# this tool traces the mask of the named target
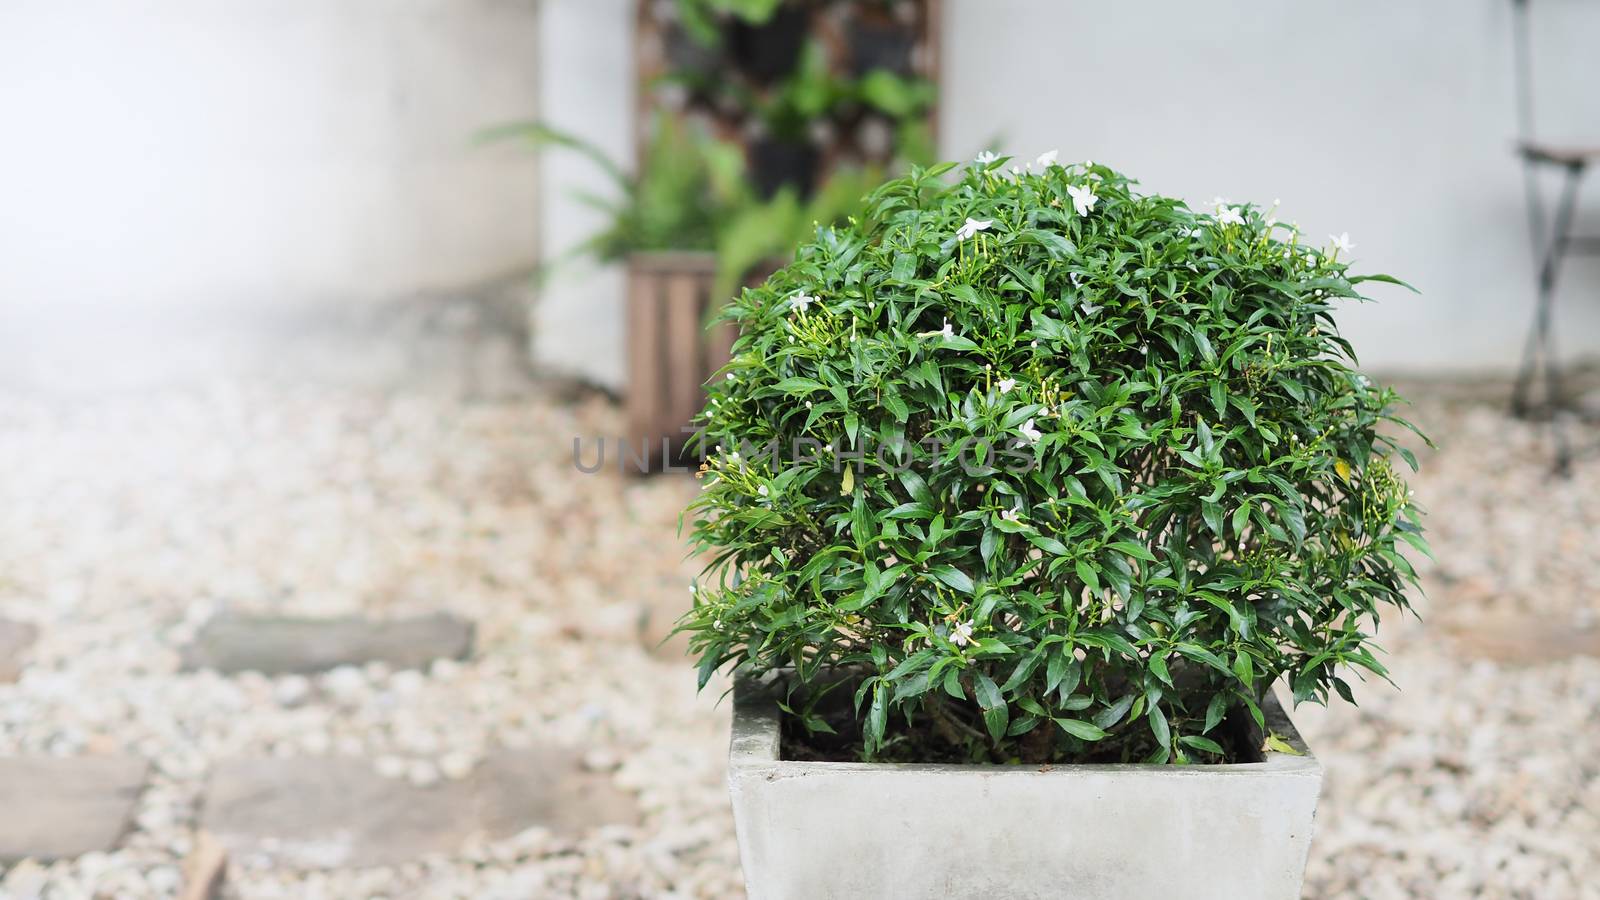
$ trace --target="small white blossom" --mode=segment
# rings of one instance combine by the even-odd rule
[[[1212,204],[1215,209],[1219,211],[1230,204],[1226,198],[1219,196],[1215,196],[1212,201]]]
[[[993,151],[985,150],[978,153],[975,158],[975,162],[980,165],[988,165],[994,162],[998,157]]]
[[[1103,306],[1086,301],[1081,304],[1082,311],[1087,315],[1092,316],[1102,310]]]
[[[950,637],[951,642],[960,647],[964,647],[971,641],[973,633],[973,626],[971,621],[959,623],[951,632]]]
[[[1094,164],[1093,160],[1086,159],[1083,164],[1085,168],[1093,168]]]
[[[1059,150],[1053,149],[1039,155],[1036,159],[1036,165],[1045,168],[1059,165],[1058,160]]]
[[[1000,519],[1016,524],[1021,524],[1020,516],[1017,509],[1002,511],[1000,515]]]
[[[1042,438],[1042,433],[1034,425],[1035,420],[1030,418],[1019,428],[1019,432],[1029,443],[1034,443]]]
[[[726,380],[732,382],[737,381],[735,374],[730,372],[726,374]]]
[[[1040,345],[1037,340],[1032,340],[1030,344],[1031,348],[1036,348]]]
[[[804,405],[806,409],[812,409],[813,405],[812,401],[807,400]]]
[[[1142,344],[1139,348],[1139,353],[1142,355],[1147,356],[1149,352],[1148,344]]]
[[[1017,380],[1008,378],[1006,379],[1001,379],[997,384],[998,389],[1002,395],[1006,394],[1017,385]]]
[[[803,292],[800,292],[789,299],[789,305],[792,310],[802,313],[806,312],[811,304],[818,299]]]
[[[1348,253],[1354,249],[1355,245],[1350,240],[1347,231],[1336,236],[1330,234],[1329,239],[1334,250],[1341,252]]]
[[[1244,224],[1244,219],[1239,207],[1225,207],[1220,207],[1217,213],[1216,218],[1219,225],[1225,226],[1231,224]]]
[[[1013,178],[1019,177],[1023,174],[1023,170],[1018,166],[1012,165],[1009,170]]]
[[[1086,186],[1081,188],[1069,185],[1067,190],[1072,200],[1075,211],[1082,217],[1087,217],[1094,207],[1098,199],[1091,187]]]
[[[957,230],[956,237],[959,242],[972,238],[980,231],[989,229],[992,224],[993,220],[978,220],[968,217],[963,225]]]

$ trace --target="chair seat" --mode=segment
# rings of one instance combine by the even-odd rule
[[[1600,160],[1600,145],[1562,145],[1536,141],[1519,142],[1518,151],[1523,157],[1532,161],[1571,166],[1583,165],[1594,160]]]

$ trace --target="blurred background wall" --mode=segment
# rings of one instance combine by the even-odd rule
[[[1314,242],[1348,231],[1362,267],[1403,276],[1423,293],[1374,285],[1379,304],[1347,307],[1341,321],[1368,365],[1391,371],[1507,370],[1516,363],[1532,308],[1533,270],[1515,139],[1509,0],[1421,0],[1404,4],[1360,0],[1335,7],[1254,0],[1096,4],[1014,0],[946,0],[943,17],[938,151],[958,160],[990,146],[1025,158],[1058,147],[1066,159],[1094,158],[1138,175],[1147,187],[1207,207],[1214,196],[1268,204],[1281,197],[1281,218],[1299,223]],[[633,81],[623,68],[608,64],[575,68],[571,56],[598,61],[628,58],[633,4],[626,0],[556,3],[545,6],[545,75],[543,94],[549,119],[623,153],[631,130]],[[1593,90],[1593,35],[1600,32],[1600,4],[1574,0],[1532,0],[1539,136],[1554,140],[1600,142],[1600,91]],[[552,283],[534,317],[536,360],[616,384],[621,343],[606,336],[617,324],[619,287],[574,277]],[[549,189],[540,198],[547,248],[553,252],[593,229],[566,188],[600,189],[604,184],[576,160],[549,153],[541,162]],[[1600,265],[1575,257],[1565,270],[1559,317],[1563,355],[1584,357],[1600,350]],[[1592,185],[1579,217],[1596,224],[1600,184]]]
[[[538,115],[626,158],[633,150],[632,0],[75,0],[10,0],[0,5],[0,305],[74,323],[160,309],[190,316],[217,309],[358,304],[514,280],[591,232],[599,220],[573,193],[603,185],[572,155],[472,145],[472,133],[487,124]],[[1363,266],[1411,279],[1423,296],[1383,288],[1380,305],[1349,309],[1344,322],[1369,364],[1390,370],[1509,368],[1528,318],[1532,278],[1514,139],[1508,0],[1357,1],[1333,7],[1251,0],[1090,5],[1029,0],[947,0],[943,14],[939,153],[959,159],[993,143],[1027,157],[1050,147],[1136,172],[1150,188],[1191,199],[1283,200],[1282,217],[1300,222],[1314,240],[1348,230]],[[575,267],[552,283],[532,313],[534,359],[618,387],[623,369],[619,276]],[[1597,140],[1600,98],[1589,77],[1600,6],[1583,0],[1533,0],[1540,132],[1551,139]],[[1573,261],[1559,307],[1566,355],[1600,352],[1596,263]],[[1593,190],[1581,216],[1595,220]]]
[[[187,317],[246,307],[369,303],[416,293],[453,290],[526,272],[534,258],[536,172],[516,149],[474,147],[471,136],[487,123],[530,114],[537,102],[537,4],[526,0],[5,0],[0,7],[0,305],[72,324],[167,312]]]
[[[947,6],[943,151],[964,156],[996,134],[1021,154],[1059,146],[1064,157],[1102,160],[1141,177],[1148,188],[1205,204],[1215,196],[1266,203],[1282,198],[1281,219],[1298,222],[1315,242],[1348,230],[1362,267],[1403,277],[1423,292],[1420,297],[1387,287],[1371,292],[1381,304],[1348,308],[1340,322],[1368,364],[1388,370],[1453,370],[1512,367],[1531,314],[1533,275],[1515,140],[1509,0],[1360,0],[1332,5],[1245,0],[1095,4],[956,0]],[[1576,0],[1531,0],[1540,136],[1600,144],[1600,94],[1594,81],[1595,35],[1600,33],[1600,4]],[[1561,339],[1570,354],[1600,352],[1600,266],[1574,259],[1560,303]],[[1590,183],[1588,219],[1600,208],[1600,183]]]

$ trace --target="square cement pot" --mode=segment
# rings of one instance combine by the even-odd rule
[[[1140,765],[987,766],[793,761],[780,758],[780,711],[766,687],[747,681],[736,684],[729,779],[739,847],[751,900],[817,900],[821,898],[1076,898],[1145,900],[1154,897],[1280,900],[1299,897],[1323,771],[1271,694],[1263,705],[1268,727],[1305,755],[1266,752],[1262,762],[1194,766]]]

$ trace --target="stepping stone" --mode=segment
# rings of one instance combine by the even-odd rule
[[[18,680],[22,667],[22,656],[25,650],[34,643],[38,635],[38,627],[30,623],[0,618],[0,684]]]
[[[182,654],[185,669],[215,669],[225,673],[256,671],[266,674],[310,674],[342,666],[381,661],[400,669],[422,668],[437,658],[464,659],[471,653],[474,630],[472,622],[444,613],[403,620],[378,620],[355,617],[325,619],[246,615],[223,613],[211,619]]]
[[[1548,621],[1531,617],[1499,614],[1445,615],[1438,620],[1439,627],[1452,638],[1460,651],[1471,658],[1485,658],[1512,665],[1535,665],[1559,661],[1577,656],[1600,657],[1600,629],[1567,621]]]
[[[202,827],[216,837],[234,860],[264,858],[273,864],[300,869],[397,865],[429,853],[455,854],[469,839],[502,839],[538,825],[569,835],[600,824],[632,823],[638,816],[632,797],[616,789],[606,777],[582,772],[577,755],[567,751],[543,749],[501,752],[487,759],[469,778],[423,787],[377,774],[370,760],[341,757],[270,758],[223,761],[215,769],[203,804]]]
[[[84,756],[80,757],[24,757],[0,758],[0,843],[0,864],[8,864],[29,858],[46,861],[74,857],[93,851],[111,851],[131,825],[135,807],[148,773],[149,763],[142,758],[117,756]]]

